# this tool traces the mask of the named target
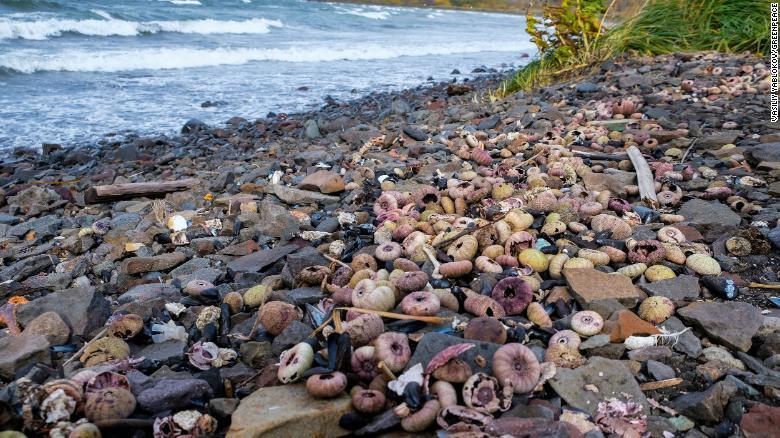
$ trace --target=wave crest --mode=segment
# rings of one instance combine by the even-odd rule
[[[0,18],[0,39],[13,39],[44,40],[50,37],[60,36],[64,33],[74,33],[91,36],[134,36],[164,32],[192,34],[260,34],[269,33],[272,27],[283,27],[282,21],[259,18],[242,21],[235,21],[229,20],[223,21],[211,19],[138,22],[116,19],[100,20],[96,19],[78,20],[69,20],[53,19],[33,21],[14,21]]]

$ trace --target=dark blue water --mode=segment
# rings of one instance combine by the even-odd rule
[[[467,73],[477,66],[499,67],[503,64],[523,64],[522,53],[533,53],[521,16],[297,1],[233,0],[0,0],[0,147],[40,147],[42,142],[88,143],[109,132],[134,131],[144,133],[174,132],[189,118],[195,117],[216,125],[233,116],[260,117],[271,111],[294,112],[318,107],[326,94],[344,100],[369,91],[397,89],[417,85],[431,76],[438,80],[450,79],[453,68]],[[216,102],[216,106],[202,107],[205,101]]]

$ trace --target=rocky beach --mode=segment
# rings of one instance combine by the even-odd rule
[[[344,101],[328,100],[321,110],[249,120],[235,116],[219,127],[191,119],[176,136],[130,136],[82,149],[45,144],[41,151],[14,149],[0,163],[0,229],[2,258],[0,292],[0,437],[366,436],[573,437],[771,437],[780,425],[780,226],[780,125],[769,123],[769,75],[765,59],[747,55],[689,53],[605,61],[593,76],[499,99],[489,97],[506,75],[478,69],[472,77]]]

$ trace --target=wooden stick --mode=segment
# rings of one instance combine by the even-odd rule
[[[576,150],[572,150],[572,153],[576,156],[585,158],[589,158],[597,160],[618,161],[625,160],[629,158],[627,154],[610,154],[595,152],[588,152]]]
[[[687,149],[686,150],[682,158],[681,159],[680,164],[684,163],[685,160],[687,156],[693,147],[694,147],[698,140],[698,136],[697,138],[693,139],[691,143]]]
[[[780,289],[780,284],[766,284],[754,282],[751,282],[749,285],[750,288],[769,289]]]
[[[655,189],[655,185],[652,172],[647,162],[642,155],[639,149],[635,146],[630,146],[627,150],[627,154],[632,163],[637,175],[638,184],[640,191],[640,195],[642,199],[649,199],[656,203],[658,202]]]
[[[434,324],[442,324],[452,319],[451,317],[416,316],[381,311],[375,310],[352,307],[340,307],[333,310],[351,310],[363,313],[369,313],[378,315],[384,317],[401,320],[414,320]]]
[[[324,258],[339,265],[343,267],[350,268],[351,270],[351,267],[345,263],[330,256],[326,254],[322,254]]]
[[[112,201],[128,198],[147,196],[151,197],[160,196],[173,192],[185,190],[201,184],[200,180],[191,178],[175,181],[158,181],[138,183],[116,184],[90,187],[85,194],[85,201],[88,203],[96,203]]]
[[[645,383],[640,385],[640,390],[647,391],[659,389],[675,386],[683,382],[683,378],[673,378],[671,379],[667,379],[658,381],[650,382]]]

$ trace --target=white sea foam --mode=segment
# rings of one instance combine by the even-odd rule
[[[328,47],[296,47],[268,49],[252,48],[232,49],[228,48],[208,49],[176,48],[129,50],[125,51],[104,51],[100,52],[77,50],[69,50],[52,54],[28,50],[23,50],[0,55],[0,68],[21,73],[31,73],[44,71],[107,72],[193,68],[220,65],[238,65],[256,61],[300,62],[324,62],[344,60],[376,60],[396,58],[406,56],[422,56],[460,54],[484,52],[519,52],[530,49],[530,44],[525,41],[498,47],[495,43],[486,41],[475,43],[461,43],[391,47],[376,45],[367,45],[338,48]]]
[[[338,7],[334,10],[337,14],[346,15],[352,15],[377,20],[385,20],[389,18],[392,14],[387,10],[383,10],[376,7],[371,10],[367,10],[363,8],[350,8]]]
[[[258,18],[241,21],[205,19],[199,20],[182,20],[137,22],[110,18],[105,20],[92,19],[84,20],[72,20],[50,19],[34,21],[16,21],[0,18],[0,40],[5,39],[45,40],[50,37],[56,37],[68,32],[92,36],[134,36],[162,32],[168,32],[192,34],[262,34],[270,32],[272,27],[283,27],[281,21]],[[95,14],[110,16],[103,11],[93,10]]]
[[[200,1],[196,0],[161,0],[163,1],[167,1],[173,4],[178,5],[201,5]]]

